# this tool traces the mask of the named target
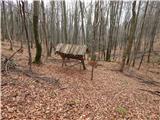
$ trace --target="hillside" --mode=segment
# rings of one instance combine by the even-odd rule
[[[2,74],[2,78],[1,87],[2,94],[1,98],[2,102],[2,119],[12,119],[16,120],[23,119],[32,119],[44,120],[48,119],[57,120],[91,120],[120,119],[143,119],[160,120],[160,66],[157,65],[153,66],[153,64],[143,65],[140,71],[136,69],[130,68],[131,69],[126,68],[124,72],[125,73],[119,72],[120,63],[116,62],[103,62],[105,61],[98,62],[99,66],[95,69],[94,73],[94,77],[92,81],[90,80],[91,72],[91,68],[85,60],[87,70],[81,70],[79,65],[71,67],[67,66],[62,68],[61,63],[61,57],[53,55],[40,65],[32,64],[33,73],[28,72],[28,57],[27,50],[25,47],[23,53],[17,53],[13,58],[17,64],[17,69],[10,71],[6,74]],[[2,45],[2,55],[9,56],[14,52],[7,49],[9,48],[7,43],[3,42]],[[34,49],[32,49],[32,53],[34,53]]]

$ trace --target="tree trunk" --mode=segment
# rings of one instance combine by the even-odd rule
[[[65,1],[61,1],[63,2],[63,9],[64,23],[64,35],[65,43],[68,43],[67,28],[67,22],[66,9],[66,5]]]
[[[23,0],[22,2],[21,0],[22,4],[23,18],[22,17],[23,21],[26,34],[27,41],[28,49],[29,60],[28,64],[29,62],[29,68],[31,72],[32,70],[31,66],[32,60],[31,54],[30,45],[28,33],[26,21],[25,12],[25,6]]]
[[[60,28],[59,17],[57,17],[56,22],[56,33],[57,37],[56,44],[60,42]],[[56,15],[59,16],[59,12],[58,3],[57,1],[57,10]]]
[[[9,5],[10,9],[11,19],[10,17],[11,21],[11,29],[10,31],[11,35],[10,33],[11,36],[12,41],[14,38],[14,25],[13,12],[13,8],[12,7],[13,1],[10,1]]]
[[[4,21],[4,11],[3,12],[4,8],[3,9],[1,9],[1,38],[3,42],[5,40],[5,25],[4,24],[5,24],[5,21]],[[3,7],[5,7],[3,6]],[[3,1],[4,2],[4,1]],[[4,4],[4,3],[3,4]]]
[[[99,26],[98,22],[99,18],[98,20],[99,10],[99,2],[98,0],[95,4],[95,12],[93,26],[93,33],[92,46],[92,58],[90,59],[95,60],[96,60],[95,56],[96,57],[95,55],[96,47],[97,36],[98,24]]]
[[[78,12],[77,0],[75,4],[75,8],[74,21],[74,31],[73,35],[72,40],[74,44],[77,44],[78,36],[78,14],[77,16]]]
[[[38,63],[37,64],[41,63],[41,57],[42,49],[41,45],[39,41],[38,27],[38,23],[39,9],[39,1],[35,1],[33,2],[34,8],[34,9],[33,13],[34,11],[33,16],[33,23],[34,35],[36,47],[36,54],[35,58],[34,63]]]
[[[157,10],[155,14],[155,17],[152,30],[151,33],[151,37],[149,49],[148,57],[147,61],[149,64],[150,60],[150,55],[153,49],[153,44],[155,39],[158,23],[159,25],[160,15],[160,3],[158,4],[157,5]]]
[[[136,28],[136,14],[135,9],[136,5],[136,1],[133,2],[132,13],[131,25],[129,39],[127,49],[126,53],[127,51],[127,64],[129,64],[131,53],[133,42]]]
[[[81,23],[82,31],[83,40],[82,44],[85,44],[85,40],[86,42],[85,37],[84,22],[84,13],[82,5],[82,3],[83,2],[79,1],[80,3],[81,15],[81,19],[82,25]]]
[[[23,37],[24,25],[21,26],[22,30],[21,28],[21,34],[19,36],[21,43],[21,49],[23,52],[23,39],[22,35]],[[18,3],[17,2],[19,9],[20,7],[19,11],[21,19],[21,23],[25,22],[23,20],[22,8],[21,3],[19,0]],[[19,21],[20,23],[20,20]]]
[[[50,1],[51,7],[51,21],[50,30],[51,38],[50,43],[49,56],[51,56],[52,52],[52,50],[54,46],[56,43],[56,41],[57,37],[55,33],[55,10],[54,12],[55,2],[54,1]],[[53,36],[56,36],[56,37],[56,40],[55,37]]]
[[[9,38],[10,46],[10,50],[13,50],[13,45],[11,37],[9,32],[8,25],[8,21],[6,15],[5,3],[4,0],[2,2],[2,4],[3,12],[5,25],[6,31],[5,29],[7,36],[8,40]]]
[[[92,4],[91,2],[90,7],[87,15],[87,19],[86,30],[86,44],[89,48],[90,49],[91,48],[90,41],[90,40],[92,36],[90,36],[92,32],[91,33],[92,29],[92,24],[91,20],[92,16]]]
[[[115,35],[117,35],[117,37],[115,39],[114,50],[113,59],[115,59],[117,46],[118,42],[119,32],[120,21],[122,10],[123,5],[123,1],[121,1],[120,8],[119,7],[119,3],[117,9],[119,8],[119,13],[117,10],[117,15],[118,13],[117,18],[117,27]]]
[[[46,24],[46,20],[45,11],[44,4],[43,0],[41,2],[42,13],[43,17],[42,27],[43,27],[44,36],[46,48],[46,58],[48,58],[49,54],[49,47],[48,40],[47,33],[46,29],[47,31]]]
[[[107,48],[106,61],[111,61],[111,52],[113,41],[112,42],[113,36],[113,31],[114,27],[115,17],[114,13],[115,11],[114,12],[115,7],[113,6],[115,5],[114,2],[116,1],[110,1],[110,22],[109,35],[109,39]]]
[[[134,38],[134,36],[136,28],[136,23],[135,25],[136,21],[135,22],[136,18],[136,11],[135,13],[136,6],[136,2],[135,0],[132,4],[132,15],[131,22],[131,26],[129,31],[128,42],[126,49],[124,49],[124,52],[122,60],[122,64],[120,70],[121,71],[123,71],[125,64],[126,59],[128,56],[127,63],[129,63],[131,50],[132,49],[132,45]]]
[[[137,45],[135,45],[134,56],[132,67],[133,66],[135,65],[135,61],[138,50],[141,42],[140,43],[143,33],[143,32],[145,20],[146,15],[149,1],[147,1],[145,8],[145,12],[144,12],[142,25],[141,29],[140,34],[137,41]],[[138,21],[139,9],[140,9],[139,7],[137,15],[136,22]],[[139,6],[140,8],[141,3],[140,1]]]

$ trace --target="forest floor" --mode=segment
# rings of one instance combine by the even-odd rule
[[[62,68],[61,63],[61,59],[54,55],[44,62],[40,65],[32,64],[33,73],[28,73],[28,58],[27,49],[24,49],[23,53],[18,53],[13,57],[18,65],[17,67],[23,71],[17,70],[10,71],[6,74],[1,76],[1,92],[2,90],[1,100],[2,120],[8,120],[10,119],[19,120],[65,120],[116,120],[129,119],[138,120],[142,119],[147,120],[160,120],[160,65],[143,65],[140,71],[134,68],[130,69],[126,68],[124,73],[119,72],[120,63],[116,62],[106,62],[102,61],[98,62],[99,66],[95,69],[94,73],[94,77],[92,81],[90,80],[91,74],[91,68],[85,60],[87,70],[80,70],[79,65],[71,67],[67,66]],[[1,54],[9,57],[13,52],[13,51],[8,50],[9,46],[8,43],[2,43],[1,50]],[[32,49],[32,55],[34,56],[36,50]]]

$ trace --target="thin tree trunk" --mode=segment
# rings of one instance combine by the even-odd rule
[[[114,5],[115,1],[110,1],[110,22],[109,35],[109,39],[107,48],[106,61],[111,61],[111,53],[113,41],[112,42],[113,36],[113,31],[114,27],[115,17],[114,13],[115,11],[114,12],[115,6],[114,8],[115,3]]]
[[[132,5],[132,13],[131,26],[130,30],[129,39],[127,47],[127,52],[126,50],[127,54],[126,53],[127,57],[127,61],[126,64],[128,65],[130,60],[131,52],[134,38],[136,27],[136,23],[137,25],[136,20],[136,13],[135,9],[136,5],[136,1],[134,1]]]
[[[11,21],[11,31],[10,29],[11,37],[12,41],[14,38],[14,25],[13,12],[13,8],[12,7],[13,1],[10,1],[9,5],[10,9],[11,19],[10,17]]]
[[[3,12],[5,25],[6,29],[6,33],[10,43],[10,50],[13,50],[13,45],[12,41],[8,28],[8,21],[6,15],[5,3],[4,0],[2,2],[2,4]]]
[[[51,7],[51,23],[50,27],[51,31],[50,29],[51,38],[50,43],[49,56],[51,56],[52,52],[52,50],[55,44],[56,44],[55,40],[56,42],[57,37],[55,33],[55,18],[54,20],[55,16],[55,10],[54,12],[55,2],[54,1],[50,1]],[[55,37],[54,36],[56,36],[56,40]],[[53,40],[54,40],[54,41],[53,42]]]
[[[132,66],[136,65],[135,64],[135,61],[138,50],[138,49],[140,45],[140,43],[143,33],[144,26],[145,20],[146,15],[149,1],[147,1],[144,14],[143,16],[143,20],[141,29],[140,34],[137,41],[137,45],[135,46],[134,57]],[[140,1],[139,5],[139,9],[138,10],[136,22],[138,21],[138,16],[141,3]]]
[[[129,38],[128,43],[126,49],[124,49],[123,58],[122,57],[122,62],[121,66],[120,71],[123,71],[125,64],[125,62],[128,55],[127,63],[129,63],[129,61],[131,50],[134,37],[135,30],[136,28],[136,23],[135,25],[136,21],[135,23],[136,17],[136,11],[135,13],[136,6],[136,2],[135,0],[132,4],[132,12],[131,25],[129,33],[129,35],[128,40]]]
[[[151,37],[149,49],[148,57],[147,61],[149,64],[150,60],[150,56],[153,49],[153,44],[155,39],[158,23],[159,25],[160,15],[160,3],[158,4],[157,5],[157,10],[155,14],[155,17],[152,30],[151,33]]]
[[[56,31],[57,37],[56,44],[60,42],[60,37],[59,33],[60,35],[59,22],[59,17],[57,17],[56,22]],[[59,16],[59,12],[58,3],[57,1],[57,10],[56,15]]]
[[[27,27],[25,13],[25,5],[23,1],[21,1],[22,3],[23,19],[23,21],[26,34],[27,42],[28,48],[29,62],[28,61],[29,65],[29,68],[32,73],[32,66],[31,68],[32,60],[31,52],[29,39]]]
[[[122,14],[123,1],[121,1],[119,12],[117,16],[117,23],[118,25],[116,31],[116,36],[117,34],[116,41],[114,47],[114,52],[113,59],[115,59],[116,51],[118,42],[119,28],[120,24],[121,12]],[[117,9],[118,9],[118,8],[117,7]],[[118,11],[117,10],[117,12],[118,12]]]
[[[104,31],[108,31],[107,30],[106,28],[108,24],[109,12],[109,8],[108,6],[106,19],[104,27]],[[107,41],[105,39],[104,52],[104,60],[107,61],[107,55],[106,51],[107,45]]]
[[[92,15],[92,2],[91,2],[88,14],[87,18],[86,31],[86,43],[89,48],[91,48],[90,41],[91,36],[90,36],[92,32],[91,33],[92,25],[91,21]]]
[[[46,20],[45,11],[44,4],[43,0],[41,2],[41,6],[42,10],[43,20],[42,24],[44,35],[46,48],[46,58],[48,58],[49,54],[49,47],[48,40],[47,33],[46,29],[47,31],[46,24]]]
[[[97,36],[98,24],[99,26],[98,22],[99,18],[98,20],[99,10],[99,2],[98,0],[95,4],[95,12],[93,26],[93,34],[92,47],[92,58],[90,59],[95,60],[96,58],[95,59],[96,55],[95,57],[96,46]]]
[[[80,4],[81,13],[81,17],[82,25],[81,23],[82,28],[82,32],[83,40],[82,44],[85,44],[85,40],[86,42],[85,37],[84,22],[84,13],[82,5],[82,2],[80,1],[79,0]]]
[[[77,21],[78,17],[77,13],[78,15],[78,11],[77,0],[75,4],[75,8],[74,21],[74,31],[73,35],[72,40],[74,44],[77,44],[78,36],[78,19]]]
[[[61,1],[63,2],[63,9],[64,23],[64,35],[65,43],[68,43],[67,28],[67,22],[66,9],[66,5],[65,1]]]
[[[5,8],[1,9],[1,38],[3,42],[5,39],[5,26],[4,23],[5,25],[4,16],[4,10],[3,12],[4,9]]]
[[[21,42],[21,49],[23,52],[23,37],[22,37],[24,29],[23,20],[22,9],[20,1],[16,4],[20,5],[18,7],[20,8],[19,11],[21,18],[21,22],[22,24],[21,29],[22,27],[20,36]],[[19,22],[20,22],[20,21],[19,20]]]

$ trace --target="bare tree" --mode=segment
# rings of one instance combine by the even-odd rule
[[[55,23],[55,1],[50,1],[51,7],[51,19],[50,32],[51,37],[50,44],[49,52],[49,56],[51,56],[52,50],[52,49],[55,45],[58,40],[56,42],[57,37],[58,39],[58,37],[55,32],[55,26],[56,28]],[[56,39],[55,38],[56,35]]]
[[[139,47],[141,42],[140,42],[143,34],[144,28],[145,19],[147,11],[149,1],[147,1],[145,8],[144,15],[143,16],[143,20],[141,30],[139,34],[139,36],[137,40],[137,45],[135,46],[134,55],[133,66],[134,66],[137,52],[138,52]],[[137,16],[136,23],[138,21],[137,18],[138,20],[138,15]],[[141,3],[140,1],[139,6],[140,8]],[[137,14],[139,14],[139,10],[138,8],[138,13]]]
[[[78,2],[80,2],[81,16],[81,20],[82,24],[81,22],[82,32],[83,40],[82,44],[84,44],[86,40],[85,41],[85,36],[84,23],[84,6],[83,8],[84,4],[80,1]]]
[[[121,66],[120,71],[123,71],[126,60],[126,59],[128,56],[127,63],[129,62],[131,50],[134,37],[135,30],[136,28],[136,23],[135,25],[136,21],[135,23],[136,18],[136,14],[135,10],[136,6],[136,2],[135,0],[132,4],[132,11],[131,26],[130,27],[128,39],[128,43],[126,49],[124,49],[123,58],[122,57],[122,62]]]
[[[155,17],[154,21],[151,33],[150,43],[148,57],[147,62],[149,63],[150,62],[150,58],[151,52],[153,49],[153,44],[155,39],[156,33],[158,26],[160,18],[159,15],[160,17],[160,3],[158,3],[156,7],[157,7],[156,14],[155,12],[155,16],[154,19]]]
[[[99,25],[99,16],[98,18],[99,14],[99,2],[98,0],[95,4],[94,18],[93,27],[93,33],[92,46],[92,58],[90,58],[95,60],[95,56],[96,46],[97,36],[97,32]]]
[[[69,42],[68,41],[67,30],[67,18],[66,14],[67,16],[66,11],[66,5],[65,1],[62,1],[63,6],[63,10],[64,24],[64,35],[65,43]]]
[[[86,43],[90,49],[91,47],[90,42],[92,35],[92,12],[93,6],[91,1],[90,6],[90,7],[88,11],[87,17],[86,30]]]
[[[7,18],[6,13],[5,3],[4,0],[2,2],[3,15],[5,27],[4,26],[5,30],[5,31],[7,35],[8,40],[9,38],[10,46],[10,50],[13,50],[13,45],[12,41],[8,27],[8,22]]]
[[[115,12],[115,4],[116,6],[115,1],[110,1],[110,22],[109,35],[109,39],[107,48],[106,61],[111,61],[111,52],[113,44],[113,40],[112,42],[113,37],[113,33],[115,21],[115,14],[114,16]]]
[[[75,4],[75,8],[74,21],[74,30],[72,39],[73,43],[75,43],[76,45],[78,38],[78,9],[77,0]]]
[[[36,47],[36,54],[35,58],[34,63],[38,63],[38,65],[41,61],[41,57],[42,49],[41,45],[39,41],[38,27],[38,23],[39,9],[39,1],[34,1],[33,3],[34,7],[33,14],[33,23],[34,35]]]
[[[44,5],[44,1],[43,0],[41,1],[41,5],[43,17],[42,25],[44,34],[46,48],[46,59],[49,55],[49,47],[47,33],[46,22],[46,18]]]
[[[28,48],[29,62],[28,61],[30,71],[32,71],[32,70],[31,66],[32,62],[31,52],[29,39],[27,27],[26,20],[25,10],[25,6],[24,1],[20,1],[22,2],[22,8],[23,16],[22,20],[23,18],[24,27],[26,34],[27,42]]]

